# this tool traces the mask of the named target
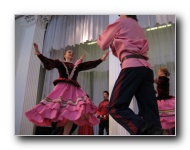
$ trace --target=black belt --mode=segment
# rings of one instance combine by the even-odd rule
[[[121,63],[123,63],[123,61],[129,58],[137,58],[147,60],[147,58],[139,54],[130,54],[132,55],[127,55],[124,57],[122,59]]]

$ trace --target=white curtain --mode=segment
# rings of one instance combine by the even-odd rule
[[[44,43],[43,54],[47,56],[49,56],[49,52],[52,50],[59,50],[64,48],[69,45],[73,45],[83,43],[87,41],[96,40],[100,34],[104,29],[108,23],[108,15],[63,15],[65,16],[60,15],[60,16],[57,15],[52,17],[52,19],[47,28],[47,30]]]
[[[175,23],[176,20],[175,15],[137,15],[138,20],[139,24],[144,28],[157,26],[155,25],[157,24],[161,25],[164,24]]]

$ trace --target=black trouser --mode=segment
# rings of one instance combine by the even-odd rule
[[[137,134],[138,131],[142,124],[146,122],[149,123],[153,123],[155,127],[157,127],[161,128],[161,124],[160,122],[158,108],[153,83],[153,72],[151,69],[144,67],[130,67],[132,68],[128,68],[122,69],[116,82],[115,83],[110,100],[109,107],[109,112],[112,117],[121,125],[131,134]],[[133,97],[134,95],[136,98],[139,110],[139,115],[136,115],[129,107],[131,101]]]
[[[104,128],[106,130],[106,134],[109,135],[109,120],[100,120],[99,127],[99,135],[103,135],[104,133]]]

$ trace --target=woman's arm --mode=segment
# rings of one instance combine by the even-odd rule
[[[81,71],[92,69],[96,67],[103,61],[105,61],[107,56],[108,56],[109,52],[107,52],[104,54],[103,55],[100,59],[92,61],[89,61],[78,64],[78,68],[80,72]]]
[[[46,57],[41,54],[38,48],[38,46],[35,42],[33,45],[34,45],[34,54],[38,56],[38,57],[41,61],[46,69],[49,70],[54,69],[52,68],[57,68],[58,66],[59,63],[60,65],[60,61],[58,60],[54,60]]]
[[[82,62],[86,55],[84,54],[79,58],[81,59],[79,59],[75,62],[75,66],[79,65],[81,62],[82,64]]]
[[[78,67],[79,71],[82,71],[92,69],[98,66],[102,61],[103,60],[99,59],[97,60],[84,62],[79,64]]]

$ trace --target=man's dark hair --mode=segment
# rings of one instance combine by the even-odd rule
[[[137,16],[135,15],[127,15],[128,17],[133,19],[137,21],[138,21]]]
[[[105,93],[108,95],[109,95],[109,92],[107,91],[102,92]]]

